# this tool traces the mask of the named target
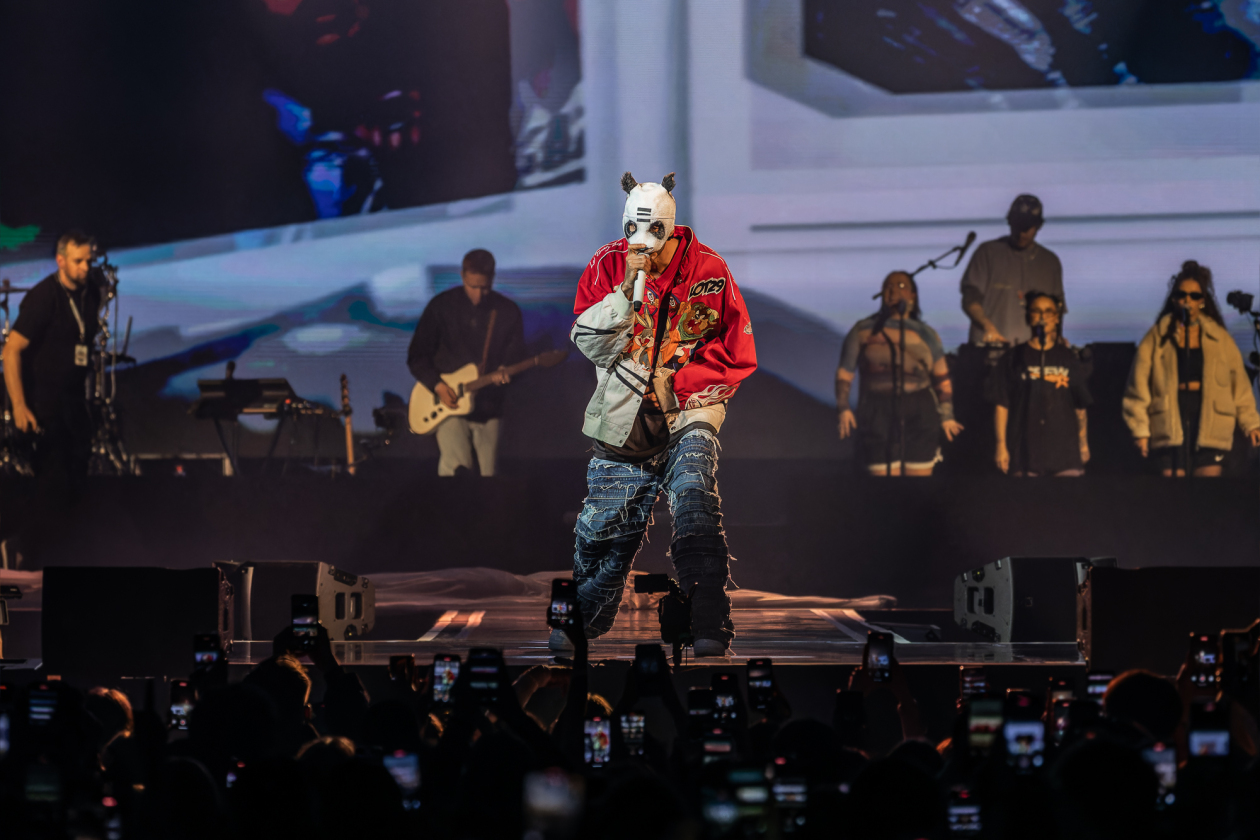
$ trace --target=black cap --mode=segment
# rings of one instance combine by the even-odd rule
[[[1035,196],[1028,194],[1021,194],[1014,200],[1006,217],[1009,224],[1015,231],[1023,231],[1035,227],[1041,227],[1044,222],[1042,202]]]

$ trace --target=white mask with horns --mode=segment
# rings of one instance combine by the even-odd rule
[[[632,249],[643,250],[653,253],[660,251],[674,231],[676,206],[672,193],[675,183],[674,173],[670,173],[663,178],[661,183],[638,183],[629,171],[622,176],[621,186],[628,196],[623,213],[622,231]]]

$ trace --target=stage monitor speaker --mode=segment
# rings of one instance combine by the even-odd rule
[[[1093,564],[1115,563],[1112,558],[1056,557],[1007,557],[960,575],[954,581],[954,619],[961,628],[969,629],[993,643],[1030,642],[1073,642],[1076,638],[1075,627],[1076,593],[1087,569]]]
[[[319,602],[319,620],[334,641],[354,639],[370,632],[375,622],[375,585],[366,577],[355,575],[322,562],[310,561],[260,561],[241,564],[217,564],[231,576],[238,594],[236,634],[238,638],[270,642],[291,620],[291,596],[297,594],[317,595]]]
[[[52,567],[44,569],[41,625],[43,662],[46,673],[140,677],[179,676],[189,674],[193,665],[193,635],[216,632],[225,640],[231,640],[234,622],[233,588],[217,568],[178,570],[150,567]]]
[[[1079,593],[1077,609],[1077,642],[1091,670],[1119,672],[1141,667],[1168,676],[1175,675],[1187,656],[1189,634],[1193,632],[1215,634],[1224,629],[1247,627],[1260,616],[1260,567],[1157,567],[1137,569],[1091,568]]]

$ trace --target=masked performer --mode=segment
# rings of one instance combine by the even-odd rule
[[[577,521],[574,578],[589,638],[603,635],[612,627],[633,560],[641,545],[658,494],[664,490],[674,522],[671,554],[682,591],[692,595],[692,624],[696,656],[724,656],[734,635],[726,586],[730,569],[716,480],[719,431],[725,417],[727,401],[756,366],[752,329],[746,307],[723,258],[697,240],[691,228],[675,225],[674,174],[657,183],[639,183],[627,171],[621,185],[628,194],[622,222],[623,238],[599,249],[578,283],[571,340],[597,367],[597,388],[585,412],[583,432],[592,439],[594,455],[588,467],[588,494]],[[641,310],[633,301],[638,273],[645,273]],[[568,639],[558,630],[552,634],[552,649],[569,650]]]

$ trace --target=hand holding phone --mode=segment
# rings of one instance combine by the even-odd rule
[[[391,684],[410,691],[415,685],[415,659],[413,654],[404,654],[402,655],[393,655],[389,657],[388,671]]]
[[[635,648],[635,659],[633,667],[639,694],[644,697],[661,695],[663,687],[668,684],[670,672],[668,662],[661,644],[637,644]]]
[[[571,579],[560,578],[552,580],[551,597],[547,611],[547,623],[549,627],[560,629],[572,628],[577,621],[578,613],[575,582]]]
[[[645,725],[646,721],[645,716],[639,712],[630,712],[620,715],[619,722],[620,734],[628,754],[634,757],[643,756],[646,737]]]
[[[968,701],[976,697],[985,696],[988,692],[987,674],[983,666],[968,666],[964,665],[959,667],[959,694],[962,701]]]
[[[319,602],[317,596],[311,595],[293,594],[291,598],[291,625],[292,637],[300,651],[306,652],[314,649],[317,636],[317,626],[319,622]]]
[[[1220,667],[1220,641],[1218,636],[1212,634],[1190,633],[1189,650],[1183,673],[1195,693],[1201,696],[1213,697],[1219,689]]]
[[[892,664],[894,653],[894,641],[891,633],[873,631],[869,631],[864,656],[863,666],[869,672],[871,680],[876,683],[885,683],[890,681]]]
[[[747,660],[746,682],[749,706],[756,711],[765,712],[772,699],[775,687],[772,660],[768,658],[757,658]]]
[[[433,673],[430,684],[431,700],[434,705],[441,706],[449,706],[452,702],[452,691],[459,676],[461,661],[459,655],[445,654],[438,654],[434,656],[432,667]]]
[[[188,681],[176,680],[171,682],[168,725],[171,729],[188,730],[189,720],[197,700],[196,688]]]
[[[595,768],[602,767],[607,764],[611,757],[611,719],[601,716],[594,716],[586,718],[584,725],[584,759],[587,766]]]
[[[505,692],[513,690],[507,678],[506,670],[501,652],[492,648],[474,648],[470,651],[466,665],[471,696],[477,706],[497,706]]]
[[[193,643],[194,659],[194,670],[208,669],[219,663],[223,656],[222,646],[219,634],[215,633],[194,635]]]
[[[746,716],[735,675],[728,673],[715,673],[710,680],[714,699],[714,710],[713,719],[714,725],[724,729],[741,728],[746,724]]]

